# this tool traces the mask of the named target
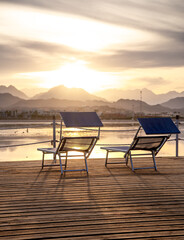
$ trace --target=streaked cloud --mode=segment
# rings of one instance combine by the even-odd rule
[[[161,85],[170,84],[170,81],[167,81],[166,79],[159,77],[157,78],[145,77],[143,78],[132,79],[129,81],[129,85],[130,85],[134,84],[140,87],[141,88],[149,88],[154,85],[154,86],[158,88]]]
[[[178,35],[182,35],[184,31],[183,22],[184,3],[180,0],[174,0],[176,1],[168,0],[163,1],[161,0],[136,0],[115,0],[95,0],[91,1],[79,0],[59,0],[55,1],[35,0],[1,0],[0,2],[16,4],[23,6],[28,6],[61,13],[65,13],[94,19],[106,22],[123,26],[123,27],[127,26],[131,28],[136,28],[149,31],[153,31],[165,36],[174,38],[178,38]]]
[[[92,67],[100,69],[102,71],[118,71],[126,69],[135,68],[146,68],[167,67],[180,67],[184,66],[184,61],[183,63],[184,55],[184,51],[180,51],[182,50],[175,48],[177,49],[160,50],[154,49],[156,50],[132,50],[134,51],[128,50],[129,51],[124,50],[120,50],[116,52],[110,53],[112,54],[97,55],[95,56],[91,59],[90,60]]]
[[[80,53],[77,54],[75,50],[65,46],[54,44],[42,42],[24,41],[16,41],[6,44],[0,44],[0,50],[1,54],[0,61],[0,71],[3,72],[9,72],[9,73],[13,72],[17,73],[19,72],[42,71],[51,70],[55,69],[59,67],[67,61],[67,62],[75,55],[80,55]]]
[[[39,0],[0,0],[1,13],[0,46],[1,55],[0,58],[0,70],[2,75],[30,72],[49,71],[57,70],[67,63],[78,61],[84,61],[89,68],[103,72],[107,72],[119,77],[119,87],[130,86],[127,82],[131,83],[131,79],[139,79],[141,85],[155,86],[154,81],[161,84],[168,82],[168,86],[177,88],[182,85],[184,78],[184,60],[184,26],[183,22],[184,2],[180,0],[128,0],[95,0],[91,1],[79,0],[55,0],[51,1]],[[126,75],[128,71],[131,71],[135,74]],[[170,75],[163,69],[165,68],[169,69]],[[124,86],[122,79],[126,79]],[[173,68],[173,75],[171,72]],[[170,78],[174,76],[173,80]],[[137,78],[134,77],[138,74]]]

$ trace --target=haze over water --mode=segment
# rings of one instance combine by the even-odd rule
[[[5,123],[1,122],[0,125],[1,130],[0,132],[0,154],[0,161],[39,160],[41,161],[42,157],[41,152],[37,151],[37,148],[44,147],[52,147],[50,142],[46,143],[41,143],[33,145],[18,146],[12,147],[7,147],[1,148],[3,146],[18,145],[48,141],[51,141],[53,137],[53,130],[51,126],[50,122],[46,122],[42,123],[38,122],[30,122],[26,121],[21,123],[19,122],[14,122],[14,129],[11,129],[9,125],[11,122],[3,124]],[[98,141],[97,145],[92,153],[90,158],[105,158],[106,152],[100,149],[101,146],[106,146],[109,144],[130,144],[137,130],[138,126],[137,122],[125,121],[105,121],[106,126],[102,128],[100,136],[100,140]],[[175,148],[175,141],[171,141],[166,143],[166,144],[159,153],[158,156],[175,156],[176,151]],[[183,140],[179,142],[179,155],[182,156],[184,155],[184,140]],[[74,135],[74,130],[72,131],[64,130],[63,134],[68,135]],[[57,140],[59,140],[60,134],[60,126],[57,127],[56,136]],[[119,153],[113,153],[110,157],[123,157],[123,154]],[[183,131],[184,125],[183,122],[180,126],[181,133]],[[184,132],[178,137],[184,139]],[[172,139],[176,138],[174,134],[171,138]],[[80,136],[81,132],[80,130],[77,134]],[[33,126],[36,125],[36,127]]]

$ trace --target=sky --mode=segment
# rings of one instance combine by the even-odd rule
[[[147,88],[158,94],[170,91],[184,91],[184,26],[183,22],[184,10],[184,0],[178,0],[55,0],[49,1],[41,0],[0,0],[0,85],[13,85],[19,89],[50,88],[59,85],[82,88],[91,93],[109,88],[134,89],[140,89]]]

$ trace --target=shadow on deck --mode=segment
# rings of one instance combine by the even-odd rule
[[[61,176],[59,167],[50,167],[44,168],[41,172],[41,161],[7,162],[0,162],[0,184],[1,188],[0,199],[0,239],[92,239],[183,239],[184,233],[184,162],[183,158],[161,158],[157,157],[157,163],[158,171],[156,172],[152,169],[142,170],[138,170],[134,173],[128,168],[124,164],[104,166],[104,159],[97,159],[88,161],[89,172],[88,176],[85,172],[67,172],[64,177]],[[82,165],[83,162],[74,160],[67,164],[75,166],[77,162]],[[147,164],[147,159],[142,159],[143,164]]]

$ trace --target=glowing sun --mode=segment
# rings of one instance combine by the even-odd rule
[[[112,80],[112,76],[107,73],[99,72],[88,68],[85,63],[81,61],[77,61],[77,62],[67,64],[62,66],[60,69],[52,71],[37,72],[27,73],[21,74],[28,77],[33,77],[39,79],[40,84],[40,87],[51,88],[60,85],[65,85],[66,87],[73,88],[82,88],[90,92],[97,91],[105,86],[109,85],[107,84],[112,84],[113,78]]]

